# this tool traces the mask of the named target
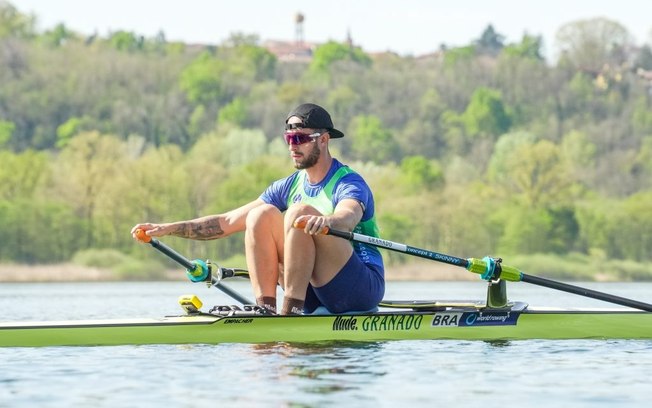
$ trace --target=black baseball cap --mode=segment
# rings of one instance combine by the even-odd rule
[[[306,103],[298,106],[287,115],[286,124],[290,118],[294,116],[299,117],[302,121],[302,127],[314,129],[326,129],[329,131],[331,138],[341,138],[345,135],[340,131],[334,128],[331,117],[325,109],[318,105],[310,103]]]

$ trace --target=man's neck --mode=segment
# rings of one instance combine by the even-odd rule
[[[332,164],[333,160],[332,156],[327,153],[322,155],[315,165],[309,168],[305,169],[309,183],[313,184],[317,184],[325,178],[329,171]]]

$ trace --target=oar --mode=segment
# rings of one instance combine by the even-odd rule
[[[652,304],[642,302],[613,295],[544,278],[526,274],[511,266],[502,265],[500,260],[487,257],[482,259],[470,258],[466,259],[414,247],[404,244],[390,241],[357,233],[341,231],[325,227],[321,232],[322,234],[335,236],[352,241],[369,244],[378,247],[465,268],[471,272],[479,274],[486,280],[493,280],[500,279],[517,282],[521,281],[570,293],[604,301],[650,312],[652,308]],[[305,228],[305,221],[294,225],[297,228]]]
[[[196,282],[208,281],[210,275],[211,284],[232,298],[244,305],[250,305],[255,304],[235,291],[225,286],[221,285],[221,278],[225,275],[234,276],[238,276],[238,271],[234,269],[229,269],[219,268],[218,276],[211,276],[211,267],[205,261],[197,259],[191,261],[168,246],[157,239],[149,236],[142,229],[138,229],[135,233],[137,239],[144,243],[148,243],[153,247],[170,258],[178,263],[186,269],[187,276],[191,281]]]

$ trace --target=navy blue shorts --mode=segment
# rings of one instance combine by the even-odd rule
[[[366,311],[376,307],[384,295],[385,286],[383,269],[376,266],[363,263],[354,251],[350,258],[344,266],[330,282],[323,286],[319,287],[308,286],[304,307],[304,313],[309,314],[315,311],[319,306],[323,306],[333,313],[341,313],[353,311]]]

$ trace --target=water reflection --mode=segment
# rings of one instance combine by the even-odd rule
[[[279,375],[286,377],[289,381],[298,382],[299,389],[308,394],[325,396],[358,390],[369,384],[373,379],[385,376],[388,372],[382,363],[383,351],[386,343],[378,342],[329,341],[314,343],[290,343],[282,342],[250,345],[252,353],[269,358],[275,358],[275,364]],[[294,407],[296,401],[289,404]]]
[[[381,350],[386,342],[373,342],[351,341],[334,340],[330,341],[303,343],[293,342],[280,342],[268,343],[252,344],[251,347],[254,352],[258,354],[283,354],[295,356],[298,355],[313,355],[316,353],[327,353],[336,350]]]
[[[512,346],[512,341],[508,340],[499,339],[495,340],[487,340],[483,342],[493,348],[506,348]]]

